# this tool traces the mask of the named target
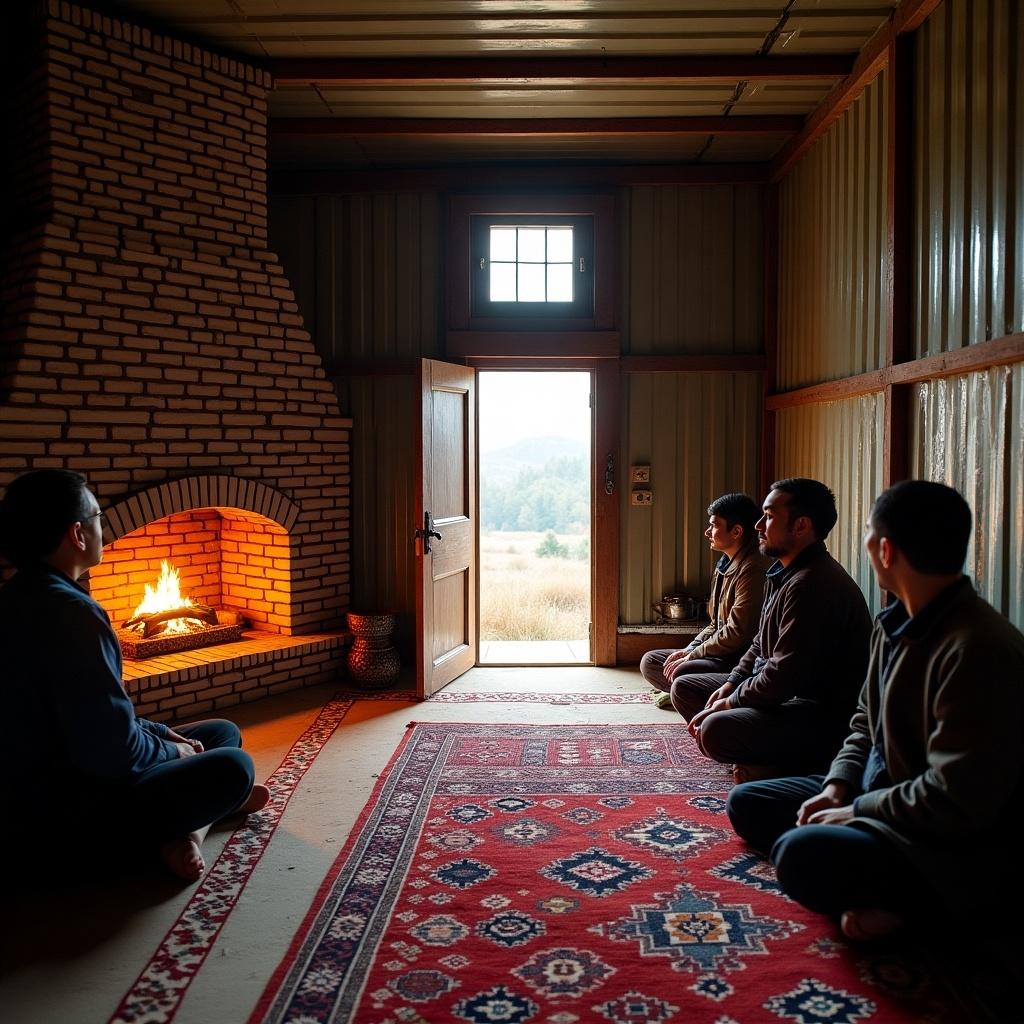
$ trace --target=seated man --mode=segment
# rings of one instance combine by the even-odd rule
[[[683,674],[727,672],[735,666],[752,642],[760,615],[767,561],[758,551],[755,526],[759,513],[756,503],[746,494],[730,493],[718,497],[707,508],[709,526],[704,532],[712,551],[721,554],[714,569],[708,611],[711,622],[684,648],[649,651],[641,659],[640,671],[646,681],[662,692],[656,696],[656,705],[667,708],[672,706],[669,694],[675,677]]]
[[[81,475],[62,470],[40,470],[17,477],[0,503],[0,550],[19,571],[0,591],[0,649],[3,653],[5,737],[0,758],[5,818],[14,825],[19,863],[35,864],[73,849],[76,862],[102,868],[103,861],[159,852],[167,866],[183,880],[196,881],[206,870],[200,847],[212,822],[231,813],[256,811],[268,803],[269,790],[255,783],[252,759],[240,750],[240,733],[230,721],[211,720],[175,729],[139,718],[123,687],[121,651],[107,614],[76,581],[103,558],[102,512]]]
[[[1022,898],[1016,872],[998,869],[1014,863],[1017,850],[1012,836],[1024,813],[1024,774],[1019,757],[1024,733],[1024,636],[980,597],[962,572],[971,526],[971,511],[957,491],[937,483],[905,480],[886,491],[874,502],[864,543],[880,586],[896,598],[876,619],[867,676],[847,740],[824,775],[748,783],[732,790],[727,811],[738,834],[758,849],[769,852],[785,893],[810,909],[840,918],[843,933],[857,941],[892,932],[907,918],[942,920],[949,935],[966,920],[997,922]]]
[[[758,631],[749,649],[731,672],[678,676],[671,691],[674,705],[685,719],[701,750],[716,761],[735,764],[736,781],[800,771],[822,771],[844,738],[866,667],[871,625],[867,604],[856,583],[827,551],[823,542],[838,518],[833,494],[824,484],[804,477],[775,482],[763,504],[763,514],[757,525],[761,553],[776,559],[766,576],[764,603]]]

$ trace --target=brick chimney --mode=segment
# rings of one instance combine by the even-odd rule
[[[338,675],[341,630],[349,593],[349,431],[276,256],[267,249],[266,152],[268,74],[254,67],[59,0],[35,7],[32,67],[15,94],[23,133],[13,177],[16,214],[0,265],[0,487],[30,468],[62,466],[85,474],[108,514],[108,558],[92,575],[101,602],[131,603],[123,562],[149,561],[149,536],[158,550],[175,538],[202,556],[203,599],[224,594],[288,651],[267,657],[261,683],[258,656],[232,666],[232,685],[216,685],[213,698],[194,685],[185,701],[169,681],[174,666],[134,672],[132,685],[145,712],[166,716],[190,702],[189,713]],[[260,580],[270,580],[271,599],[253,596]],[[211,553],[231,552],[223,565]],[[314,652],[301,666],[303,645]]]

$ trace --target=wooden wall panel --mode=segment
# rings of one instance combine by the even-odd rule
[[[414,435],[421,402],[417,380],[413,375],[394,375],[386,377],[353,376],[344,383],[352,413],[352,609],[359,611],[389,610],[397,613],[396,644],[409,665],[414,654],[412,644],[417,583],[415,561],[413,509],[416,505],[412,491],[416,474],[416,455],[410,440]]]
[[[349,362],[376,362],[433,357],[439,354],[441,291],[439,201],[435,193],[412,193],[291,197],[273,196],[270,205],[270,243],[280,255],[287,274],[295,274],[298,301],[308,330],[328,365]]]

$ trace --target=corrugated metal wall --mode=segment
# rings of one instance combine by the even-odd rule
[[[761,376],[757,373],[639,373],[626,375],[623,384],[624,437],[622,450],[620,622],[632,624],[653,622],[652,603],[668,593],[706,594],[710,585],[712,558],[702,535],[707,523],[706,508],[712,499],[729,491],[743,491],[760,500],[757,490],[761,413]],[[632,507],[629,503],[628,466],[638,464],[651,465],[652,507]]]
[[[638,355],[673,355],[693,353],[752,353],[762,351],[761,319],[763,275],[762,238],[763,224],[761,188],[755,186],[636,186],[620,193],[624,294],[622,319],[623,353]]]
[[[306,325],[326,361],[371,361],[439,355],[441,297],[439,199],[433,192],[272,198],[270,208],[270,241],[293,282]]]
[[[1016,1],[979,2],[947,0],[927,20],[916,35],[915,132],[915,352],[922,357],[1024,330],[1024,87],[1024,11]]]
[[[778,389],[786,390],[855,374],[880,367],[885,357],[886,257],[886,127],[887,77],[883,71],[780,184]]]
[[[827,541],[829,550],[859,584],[874,612],[880,609],[880,598],[862,542],[865,521],[873,501],[881,489],[882,463],[883,396],[879,394],[816,405],[797,406],[777,413],[775,477],[779,479],[792,476],[812,477],[826,483],[836,496],[838,521]]]
[[[1021,364],[918,384],[912,400],[912,476],[941,481],[959,489],[974,512],[974,526],[966,567],[980,593],[997,609],[1002,609],[1017,626],[1024,629],[1024,441],[1024,368]]]

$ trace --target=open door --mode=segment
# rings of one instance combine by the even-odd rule
[[[476,610],[475,519],[476,510],[475,402],[475,370],[424,358],[421,362],[420,475],[418,481],[415,531],[417,568],[420,581],[416,606],[417,692],[421,700],[438,690],[476,664]]]

